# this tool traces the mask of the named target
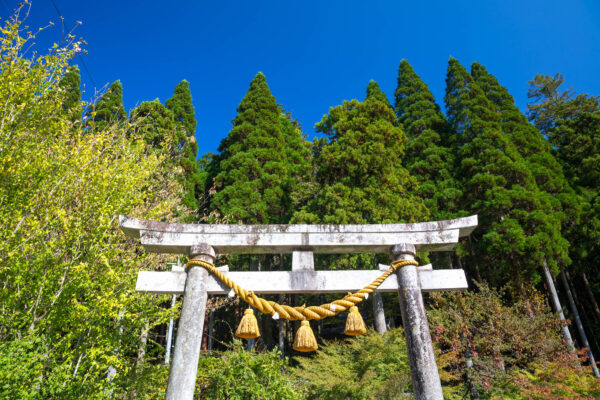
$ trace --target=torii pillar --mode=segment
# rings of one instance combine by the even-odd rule
[[[190,373],[190,371],[197,371],[202,339],[207,298],[208,270],[198,266],[188,268],[181,313],[178,326],[176,344],[170,373],[165,398],[167,400],[193,399],[197,373]],[[215,253],[211,246],[204,244],[190,247],[190,257],[214,263]]]
[[[407,346],[414,393],[418,394],[417,398],[431,400],[443,399],[442,389],[436,362],[423,299],[421,285],[416,265],[408,265],[400,268],[396,271],[398,282],[398,291],[403,325]],[[416,255],[415,247],[411,244],[400,244],[393,246],[391,254],[393,260],[414,260]]]

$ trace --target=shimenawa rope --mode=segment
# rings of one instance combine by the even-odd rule
[[[228,287],[233,290],[238,297],[261,312],[267,314],[292,321],[297,320],[316,320],[334,316],[349,309],[363,300],[379,286],[391,274],[401,267],[408,265],[419,265],[415,260],[399,260],[392,262],[391,267],[371,283],[358,291],[354,293],[348,293],[344,298],[318,306],[299,306],[293,307],[276,303],[257,296],[252,292],[246,290],[230,279],[223,272],[219,270],[212,263],[202,260],[196,259],[192,259],[187,263],[187,267],[194,266],[201,266],[215,276]]]
[[[281,318],[292,321],[297,319],[302,321],[295,338],[293,348],[298,351],[304,352],[315,351],[318,347],[316,340],[310,326],[309,320],[316,319],[322,319],[326,317],[333,316],[350,309],[346,324],[345,333],[352,336],[359,335],[367,331],[363,320],[355,305],[368,297],[388,276],[399,268],[408,265],[419,265],[415,260],[399,260],[392,262],[391,267],[368,285],[354,293],[349,293],[343,298],[320,306],[298,307],[291,307],[261,298],[246,290],[230,279],[210,262],[193,258],[187,263],[187,267],[194,266],[201,266],[214,275],[228,287],[234,291],[236,295],[251,306],[246,311],[236,331],[236,337],[248,339],[260,337],[257,320],[253,312],[253,307],[266,314],[270,315],[275,319]]]

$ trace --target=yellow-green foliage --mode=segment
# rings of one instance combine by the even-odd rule
[[[590,368],[583,368],[575,362],[568,363],[563,360],[540,365],[532,364],[532,370],[515,370],[502,385],[493,391],[492,398],[498,400],[508,398],[522,400],[565,399],[600,399],[600,386],[597,379],[590,372]]]
[[[402,393],[411,392],[412,388],[405,340],[401,328],[387,332],[384,336],[370,330],[367,334],[343,341],[330,342],[324,346],[313,355],[295,357],[295,359],[300,365],[292,371],[303,384],[308,399],[329,399],[333,400],[346,399],[399,399]]]
[[[196,390],[196,397],[203,399],[226,400],[292,400],[301,398],[294,387],[294,383],[290,376],[284,371],[287,363],[280,357],[280,353],[276,350],[260,353],[245,350],[241,341],[235,340],[230,350],[223,352],[215,352],[213,356],[200,357]]]
[[[160,299],[133,293],[137,268],[157,262],[157,257],[135,255],[135,245],[127,242],[117,226],[116,216],[120,214],[136,215],[157,219],[170,219],[181,191],[174,178],[160,169],[165,157],[159,152],[149,152],[142,140],[128,134],[132,129],[124,123],[110,124],[102,131],[86,129],[82,121],[72,121],[72,110],[64,110],[65,94],[59,83],[78,47],[71,44],[53,47],[49,54],[37,55],[28,50],[35,35],[24,33],[17,15],[2,24],[0,40],[0,286],[0,399],[105,398],[108,393],[127,398],[126,389],[121,384],[143,369],[143,365],[136,366],[140,332],[150,320],[153,325],[167,320],[170,316],[158,307]]]

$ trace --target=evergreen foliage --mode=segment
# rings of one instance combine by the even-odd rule
[[[550,144],[535,127],[528,122],[526,116],[515,106],[513,98],[504,87],[500,85],[496,78],[492,75],[479,62],[472,65],[471,73],[477,83],[485,93],[487,98],[492,102],[495,112],[501,116],[502,130],[527,162],[539,188],[553,195],[558,195],[569,190],[569,186],[564,176],[561,165],[551,152],[552,148]]]
[[[591,187],[597,185],[598,181],[599,159],[598,153],[599,147],[596,129],[597,116],[600,111],[600,98],[581,93],[574,97],[575,92],[571,89],[560,91],[564,78],[560,73],[553,77],[545,75],[536,75],[535,79],[530,82],[531,87],[527,95],[535,101],[528,104],[529,112],[529,119],[548,137],[564,167],[570,181],[577,187]]]
[[[235,340],[229,350],[218,354],[214,357],[209,356],[201,357],[198,367],[198,371],[196,395],[203,399],[238,399],[293,400],[303,398],[297,393],[296,382],[286,372],[286,360],[281,358],[280,353],[276,350],[258,353],[251,351],[246,351],[241,341]]]
[[[310,171],[310,150],[298,127],[282,111],[269,89],[264,74],[258,73],[250,83],[250,87],[237,109],[238,114],[232,122],[233,128],[219,146],[219,154],[215,156],[213,170],[216,193],[212,196],[210,211],[214,210],[231,222],[256,223],[287,223],[294,210],[295,202],[293,194],[301,183],[308,179]]]
[[[421,80],[407,61],[402,59],[399,68],[397,80],[398,84],[395,94],[395,108],[399,123],[404,127],[408,139],[404,163],[411,174],[419,180],[419,188],[417,194],[424,200],[433,220],[440,220],[464,216],[459,206],[459,201],[462,194],[459,181],[453,175],[455,161],[453,152],[447,144],[450,136],[450,128],[446,119],[442,113],[427,85]]]
[[[195,109],[192,103],[192,98],[189,86],[189,81],[183,80],[178,84],[176,85],[173,96],[166,101],[166,108],[170,110],[173,114],[175,122],[178,126],[185,134],[187,136],[194,136],[196,129]]]
[[[176,138],[180,153],[179,157],[179,162],[184,171],[181,183],[184,187],[185,191],[182,201],[190,210],[199,211],[200,206],[199,200],[202,196],[203,186],[202,188],[203,178],[197,160],[198,147],[195,136],[196,128],[195,110],[192,102],[192,98],[189,86],[189,82],[183,80],[175,87],[173,96],[166,101],[166,108],[172,112],[176,128]]]
[[[574,119],[583,114],[599,111],[600,107],[600,97],[581,93],[574,97],[575,91],[571,88],[561,91],[561,87],[564,83],[565,78],[562,74],[558,73],[554,76],[544,75],[537,74],[530,83],[530,88],[528,91],[528,97],[535,100],[528,104],[528,117],[540,131],[545,136],[556,146],[561,147],[561,135],[557,134],[556,129],[565,121]]]
[[[387,97],[383,91],[380,88],[377,82],[373,80],[371,80],[368,85],[366,91],[367,94],[366,99],[370,99],[379,101],[391,107],[391,106]]]
[[[329,138],[319,142],[315,152],[316,186],[315,194],[304,209],[295,214],[294,222],[334,224],[351,224],[413,222],[426,218],[428,211],[421,198],[416,195],[417,182],[402,165],[406,138],[401,128],[395,125],[396,117],[385,95],[372,80],[368,86],[366,99],[361,102],[357,100],[344,101],[342,105],[332,108],[315,127]],[[329,268],[371,268],[374,260],[371,254],[321,258]]]
[[[123,121],[128,117],[123,105],[122,94],[122,86],[121,82],[117,80],[111,84],[107,91],[106,91],[96,103],[91,106],[91,110],[87,113],[93,124],[94,129],[98,130],[102,130],[108,125],[115,122]]]
[[[373,81],[369,86],[368,96],[362,103],[357,100],[344,101],[342,105],[331,108],[329,113],[316,126],[317,131],[327,135],[328,140],[319,146],[315,155],[316,177],[318,192],[307,206],[306,210],[297,214],[295,219],[330,224],[345,224],[411,222],[423,219],[429,213],[422,201],[414,192],[417,187],[416,181],[401,164],[406,138],[401,128],[394,125],[396,116],[379,89]]]
[[[573,224],[569,232],[569,239],[574,250],[572,252],[577,261],[576,266],[583,271],[591,272],[592,276],[597,276],[595,259],[600,252],[600,180],[600,129],[598,123],[600,119],[600,103],[597,97],[581,93],[576,95],[572,89],[561,91],[561,86],[564,82],[564,78],[560,73],[553,77],[545,75],[537,75],[531,83],[531,87],[527,95],[535,101],[528,105],[530,118],[551,141],[554,153],[562,165],[567,179],[580,198],[581,210],[580,223]]]
[[[82,101],[80,88],[81,84],[81,80],[79,68],[76,66],[70,66],[66,71],[60,82],[59,87],[64,90],[63,110],[67,113],[71,115],[71,120],[74,122],[80,119],[82,111],[81,106],[81,101]]]
[[[502,128],[502,118],[473,78],[457,60],[450,58],[447,78],[446,103],[449,121],[455,132],[453,141],[460,163],[458,170],[464,186],[462,207],[470,213],[479,215],[479,225],[470,242],[469,249],[477,272],[485,267],[485,276],[496,284],[510,279],[519,291],[523,291],[523,281],[540,279],[536,272],[545,260],[556,272],[557,262],[568,263],[567,249],[568,245],[560,234],[560,221],[554,214],[553,203],[538,188],[528,166]]]
[[[143,138],[148,145],[156,149],[168,148],[170,152],[174,153],[178,143],[175,136],[175,124],[172,112],[162,105],[158,99],[154,99],[156,100],[143,102],[137,107],[131,111],[130,120],[135,124],[137,133]]]

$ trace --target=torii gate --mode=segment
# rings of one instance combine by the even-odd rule
[[[243,283],[247,290],[262,294],[293,293],[320,293],[349,292],[359,289],[379,276],[380,270],[314,271],[313,253],[339,254],[344,253],[389,253],[393,260],[414,260],[417,251],[451,251],[460,238],[469,235],[477,225],[477,215],[452,220],[405,224],[353,225],[216,225],[165,223],[119,216],[121,230],[129,237],[139,239],[146,250],[151,252],[184,254],[196,259],[213,262],[217,254],[269,254],[292,253],[292,271],[242,272],[229,272],[227,267],[218,268],[232,280]],[[169,400],[193,400],[208,294],[227,294],[229,289],[200,266],[191,266],[187,271],[139,272],[136,291],[164,294],[184,294],[175,347],[165,398]],[[397,279],[386,279],[376,292],[398,292],[403,324],[407,346],[414,392],[417,399],[443,399],[441,384],[436,364],[421,291],[459,290],[468,288],[466,278],[462,269],[433,270],[430,265],[418,267],[408,265],[396,270]],[[381,270],[390,266],[380,265]]]

